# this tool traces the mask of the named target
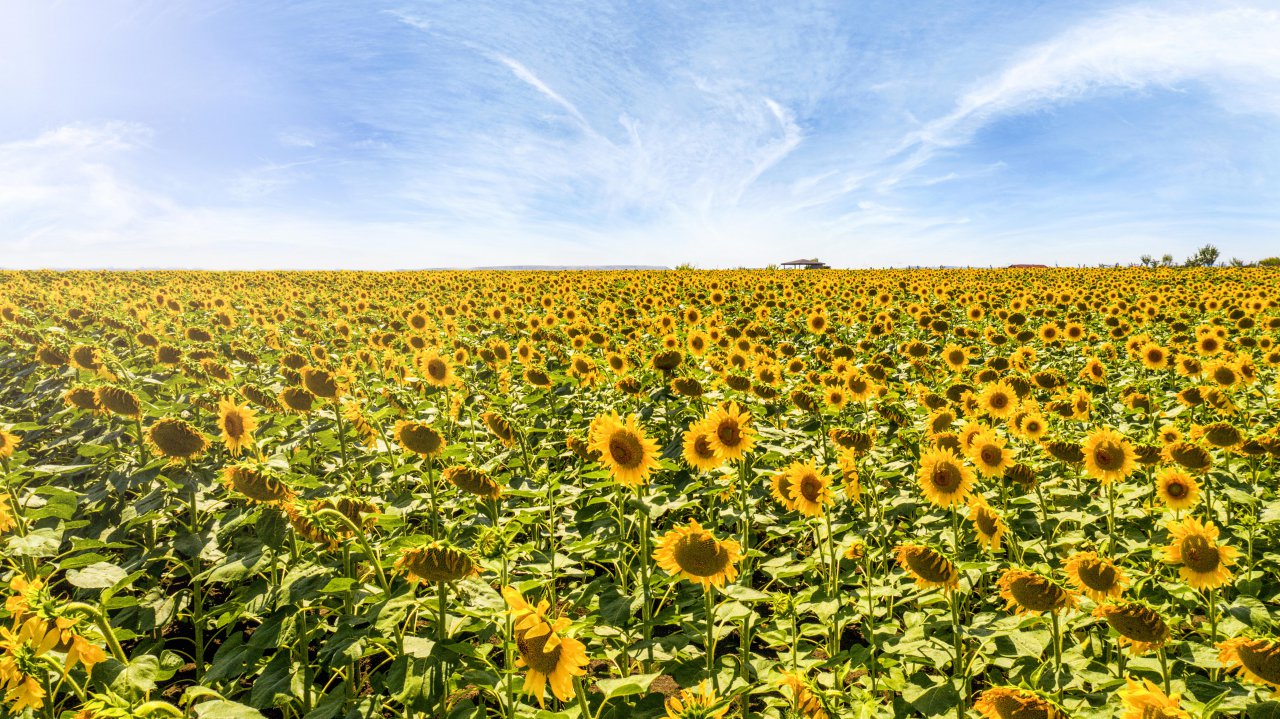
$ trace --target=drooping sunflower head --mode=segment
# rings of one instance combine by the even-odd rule
[[[707,681],[703,680],[700,684],[693,688],[682,689],[678,696],[668,697],[665,702],[666,719],[723,719],[728,710],[728,704],[720,699]]]
[[[311,412],[314,406],[315,397],[312,393],[305,389],[300,387],[287,387],[279,393],[279,402],[291,412],[298,414],[305,414]]]
[[[542,622],[515,634],[516,644],[519,654],[518,666],[527,668],[523,692],[536,698],[540,706],[544,706],[544,690],[549,683],[554,696],[561,701],[570,701],[573,697],[573,678],[585,675],[588,662],[585,645],[565,633],[572,625],[572,621],[564,616],[552,622]]]
[[[410,581],[432,583],[442,582],[447,583],[455,582],[478,574],[477,566],[469,554],[462,550],[444,542],[435,541],[425,546],[404,550],[394,565],[406,573]]]
[[[1056,613],[1061,610],[1075,605],[1074,597],[1054,581],[1036,572],[1017,568],[1012,568],[1005,571],[998,583],[1001,597],[1007,602],[1008,608],[1019,613]]]
[[[1191,719],[1191,715],[1180,707],[1180,695],[1176,693],[1171,696],[1165,694],[1160,687],[1147,679],[1137,680],[1126,678],[1126,687],[1120,690],[1120,697],[1127,710],[1120,719]]]
[[[302,383],[306,390],[315,396],[322,399],[336,399],[342,392],[342,387],[339,377],[334,373],[328,370],[313,366],[305,366],[301,370]]]
[[[1002,517],[979,495],[974,495],[970,500],[968,517],[975,531],[980,545],[992,552],[998,552],[1001,546],[1001,542],[1007,531],[1007,526]]]
[[[917,480],[920,487],[926,498],[935,505],[945,508],[966,501],[972,489],[973,481],[973,473],[952,450],[935,448],[927,451],[921,456]]]
[[[1106,599],[1120,596],[1129,582],[1123,571],[1107,558],[1099,557],[1095,552],[1081,552],[1072,556],[1067,562],[1064,568],[1070,582],[1075,588],[1096,602],[1100,602]]]
[[[140,401],[135,394],[122,388],[110,385],[104,385],[97,388],[95,395],[98,405],[118,415],[136,420],[141,417],[142,409]]]
[[[506,447],[513,447],[518,437],[515,429],[511,422],[502,415],[492,411],[487,411],[481,414],[481,418],[490,432],[502,442]]]
[[[148,442],[158,456],[163,456],[174,462],[193,459],[204,453],[208,446],[208,441],[202,433],[189,423],[179,418],[164,418],[151,425],[147,432]]]
[[[959,574],[955,565],[938,551],[927,546],[916,544],[903,544],[895,547],[895,558],[900,567],[914,578],[918,585],[924,588],[941,588],[945,591],[952,591],[958,587]]]
[[[1176,466],[1169,466],[1160,470],[1155,476],[1156,495],[1168,509],[1179,511],[1189,509],[1195,506],[1198,501],[1200,492],[1199,484],[1194,477],[1180,467]]]
[[[737,577],[738,571],[736,566],[740,553],[740,545],[733,539],[717,540],[711,532],[702,528],[696,520],[691,519],[688,525],[673,529],[660,538],[653,557],[663,569],[669,573],[700,584],[705,588],[713,586],[722,587],[726,581],[731,582]]]
[[[1171,461],[1176,463],[1192,473],[1205,473],[1212,465],[1212,457],[1208,450],[1198,444],[1187,441],[1176,441],[1165,445],[1162,454],[1166,461]]]
[[[820,694],[816,692],[809,679],[797,671],[785,671],[780,673],[779,680],[780,687],[788,690],[791,694],[792,706],[797,715],[806,719],[828,719],[829,716],[822,701]]]
[[[397,443],[406,450],[427,458],[438,456],[443,450],[446,445],[446,441],[440,433],[426,422],[410,420],[398,420],[394,427],[393,436]]]
[[[223,483],[227,488],[242,495],[252,502],[265,504],[282,505],[292,501],[295,495],[290,487],[264,467],[256,464],[238,464],[225,467],[222,473]]]
[[[993,687],[983,691],[974,703],[973,708],[985,719],[1066,719],[1067,715],[1051,701],[1034,692],[1013,687]]]
[[[496,499],[501,495],[502,489],[500,484],[481,469],[468,466],[454,466],[444,469],[442,477],[460,489],[482,499]]]
[[[624,419],[615,412],[595,418],[589,434],[589,446],[600,454],[600,463],[609,469],[616,481],[625,485],[641,485],[646,483],[651,473],[659,467],[657,444],[643,430],[636,415],[630,415]]]
[[[258,427],[254,411],[247,405],[239,405],[230,398],[225,398],[219,401],[218,410],[218,425],[223,442],[232,455],[238,455],[246,448],[253,444],[253,432]]]
[[[1105,484],[1126,478],[1135,468],[1135,452],[1131,443],[1122,435],[1108,428],[1101,428],[1090,432],[1083,445],[1085,472]]]
[[[63,396],[64,401],[70,406],[76,407],[78,409],[97,412],[105,410],[99,403],[96,392],[91,388],[83,386],[72,386]]]
[[[1103,618],[1112,629],[1119,635],[1121,644],[1128,645],[1130,653],[1137,655],[1162,647],[1167,643],[1170,633],[1169,627],[1159,613],[1144,603],[1136,601],[1105,603],[1094,610],[1094,615]]]
[[[1228,422],[1217,422],[1206,425],[1192,427],[1191,438],[1198,440],[1203,439],[1213,446],[1220,448],[1235,448],[1243,442],[1244,437],[1241,431]]]
[[[1243,676],[1257,683],[1280,689],[1280,640],[1273,638],[1259,638],[1237,637],[1218,644],[1220,652],[1219,660],[1231,670],[1237,671]]]
[[[1168,528],[1172,535],[1171,542],[1165,549],[1165,560],[1180,565],[1179,574],[1193,589],[1212,589],[1226,584],[1231,578],[1230,566],[1234,564],[1237,552],[1234,548],[1218,543],[1219,530],[1212,522],[1204,524],[1194,517],[1188,517],[1178,522],[1171,523]]]

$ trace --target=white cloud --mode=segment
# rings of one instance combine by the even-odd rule
[[[932,121],[908,137],[903,146],[929,149],[966,143],[977,129],[998,117],[1074,101],[1107,89],[1136,90],[1153,86],[1173,87],[1189,81],[1204,82],[1228,109],[1280,114],[1280,11],[1233,4],[1196,4],[1177,10],[1160,9],[1168,6],[1127,8],[1087,22],[1025,52],[1000,73],[982,80],[960,98],[952,112]],[[913,167],[923,163],[917,158],[907,161]]]

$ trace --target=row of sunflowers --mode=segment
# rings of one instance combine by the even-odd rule
[[[986,719],[1279,717],[1280,506],[1276,486],[1280,439],[1280,281],[1269,269],[1066,269],[1017,271],[217,273],[0,272],[0,536],[5,603],[0,622],[0,714],[18,717],[268,717],[314,719],[378,717],[979,717]]]

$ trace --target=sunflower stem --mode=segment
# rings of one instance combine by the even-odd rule
[[[348,466],[346,434],[341,410],[337,400],[333,400],[333,410],[336,423],[336,431],[338,435],[340,447],[340,453],[343,470]]]
[[[1108,556],[1115,556],[1116,552],[1116,544],[1114,528],[1115,522],[1114,482],[1106,482],[1106,489],[1108,504],[1108,515],[1107,519],[1108,535]]]
[[[714,617],[715,612],[713,590],[710,585],[704,585],[704,592],[706,623],[706,635],[705,642],[706,666],[707,675],[711,680],[714,688],[718,690],[718,678],[714,669],[715,658]]]
[[[644,499],[642,485],[636,487],[636,496],[641,506],[640,519],[640,556],[641,564],[640,581],[642,589],[642,633],[646,648],[647,660],[644,665],[643,671],[648,672],[654,661],[652,641],[652,615],[651,592],[649,577],[651,557],[650,544],[650,527],[651,519],[648,513],[648,506]]]
[[[437,645],[443,646],[448,636],[447,627],[446,601],[447,595],[447,584],[443,582],[436,582],[438,606],[436,628]],[[446,695],[446,663],[443,659],[438,663],[437,674],[439,705],[439,716],[447,716]]]
[[[1168,670],[1166,651],[1165,647],[1161,646],[1158,650],[1158,656],[1160,664],[1164,690],[1167,695],[1170,691],[1170,678]]]
[[[1062,643],[1058,611],[1051,611],[1054,655],[1054,683],[1056,700],[1060,703],[1062,702],[1061,669],[1062,671]]]

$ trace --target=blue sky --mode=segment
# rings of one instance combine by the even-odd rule
[[[524,264],[694,264],[701,267],[753,266],[815,255],[839,267],[1129,262],[1145,253],[1187,256],[1205,241],[1246,260],[1280,253],[1280,7],[1274,2],[945,1],[879,2],[235,2],[163,0],[0,1],[0,265],[21,267],[398,268]]]

